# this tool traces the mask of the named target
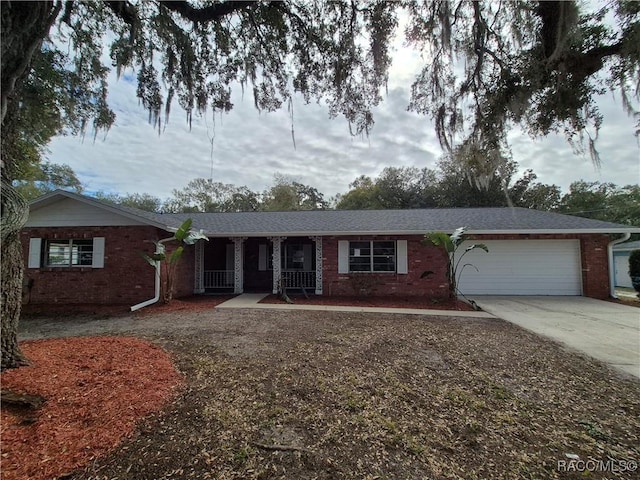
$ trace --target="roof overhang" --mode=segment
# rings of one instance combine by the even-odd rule
[[[211,232],[205,231],[204,234],[211,238],[230,237],[293,237],[316,236],[383,236],[424,235],[431,230],[417,230],[395,231],[371,230],[373,231],[298,231],[276,232]],[[534,229],[512,230],[466,230],[464,235],[546,235],[561,234],[565,235],[586,234],[611,234],[640,233],[640,228],[630,227],[631,228],[605,229],[562,229],[540,230]]]
[[[67,198],[110,212],[135,221],[162,229],[166,231],[173,232],[176,228],[135,214],[121,209],[116,206],[112,206],[98,200],[85,196],[62,190],[55,190],[37,198],[29,202],[29,209],[32,211],[48,206]]]

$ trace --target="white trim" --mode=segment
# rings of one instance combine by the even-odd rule
[[[234,293],[243,293],[244,277],[244,251],[243,244],[247,237],[232,237],[231,239],[234,244]]]
[[[342,237],[365,236],[373,236],[382,235],[391,237],[395,237],[409,235],[417,235],[424,236],[428,229],[421,230],[386,230],[364,231],[298,231],[276,232],[237,232],[238,235],[250,237],[265,237],[286,236],[290,237],[303,236],[338,236]],[[533,229],[519,230],[467,230],[464,235],[540,235],[561,234],[565,235],[580,234],[599,234],[622,233],[640,233],[640,228],[613,228],[611,229],[553,229],[537,230]],[[219,232],[204,232],[209,237],[228,237],[228,233],[223,233]]]
[[[194,262],[194,294],[200,294],[205,292],[204,283],[204,241],[200,240],[195,243]]]
[[[278,284],[281,279],[282,264],[281,260],[282,244],[286,239],[286,237],[267,237],[272,243],[272,293],[277,295],[278,291]]]
[[[408,274],[408,255],[407,240],[396,240],[396,273],[401,274]]]
[[[615,287],[616,283],[615,272],[614,253],[613,249],[614,245],[622,243],[626,241],[630,238],[631,234],[627,233],[620,238],[612,241],[608,243],[607,248],[608,271],[609,277],[609,284],[610,296],[617,299],[618,298],[615,292]]]
[[[104,268],[105,241],[105,237],[94,237],[93,240],[92,265],[92,268]]]
[[[41,268],[42,248],[42,238],[29,238],[28,268]]]
[[[323,250],[322,237],[310,237],[315,243],[315,262],[316,284],[315,295],[323,295]]]

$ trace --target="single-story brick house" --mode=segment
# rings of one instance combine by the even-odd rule
[[[320,295],[350,295],[359,294],[446,297],[445,253],[439,248],[420,243],[427,231],[451,232],[464,225],[473,241],[488,244],[489,254],[475,249],[464,259],[478,268],[466,268],[458,284],[466,296],[477,294],[524,295],[579,295],[607,299],[613,292],[612,245],[640,232],[640,228],[521,208],[466,208],[411,210],[319,211],[170,214],[158,214],[104,203],[93,198],[58,190],[31,201],[29,220],[21,233],[25,259],[25,301],[34,304],[60,303],[75,304],[135,304],[154,297],[155,271],[139,254],[155,250],[152,241],[170,237],[186,218],[193,218],[193,229],[202,231],[208,238],[186,248],[176,278],[176,296],[220,292],[276,292],[279,283]],[[421,274],[428,269],[436,273],[422,279]]]

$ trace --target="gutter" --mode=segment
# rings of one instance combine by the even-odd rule
[[[427,229],[421,229],[419,230],[368,230],[336,231],[323,230],[291,231],[215,231],[203,233],[210,238],[239,237],[275,237],[280,236],[291,237],[322,236],[320,237],[339,236],[386,235],[388,236],[399,235],[418,235],[422,236],[429,231],[434,231]],[[542,235],[549,234],[591,234],[640,233],[640,228],[632,227],[620,227],[622,228],[600,229],[541,229],[483,230],[466,230],[465,235],[525,235],[538,234]],[[442,230],[448,233],[453,233],[454,229],[450,230]],[[169,226],[166,231],[170,231]]]
[[[614,269],[613,246],[626,241],[630,238],[631,234],[630,232],[625,232],[622,237],[612,241],[608,243],[607,250],[608,258],[609,276],[609,280],[610,296],[615,299],[619,298],[615,295],[615,273]]]
[[[153,265],[155,268],[155,293],[153,298],[130,307],[131,311],[135,311],[155,303],[160,299],[161,281],[161,260],[154,260]],[[163,242],[169,241],[174,239],[174,237],[171,237],[161,240],[156,243],[155,255],[163,255],[165,252],[165,248]]]

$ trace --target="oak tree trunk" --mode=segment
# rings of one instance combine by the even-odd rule
[[[1,324],[1,369],[14,368],[26,364],[26,359],[19,348],[17,340],[17,330],[20,314],[22,295],[22,284],[24,264],[19,234],[28,217],[28,204],[3,176],[2,181],[1,210],[1,238],[0,242],[1,264],[0,288],[1,294],[0,306]]]
[[[15,120],[21,100],[21,88],[30,71],[33,55],[39,49],[61,10],[63,2],[43,1],[34,2],[14,1],[4,1],[0,10],[1,20],[1,38],[0,45],[1,73],[0,104],[2,131],[1,189],[0,194],[1,211],[0,216],[0,276],[1,369],[14,368],[25,364],[26,360],[19,348],[17,340],[17,330],[20,314],[22,297],[23,261],[19,234],[28,217],[28,204],[11,185],[14,173],[21,162],[20,149],[15,147],[22,132],[15,128]]]

